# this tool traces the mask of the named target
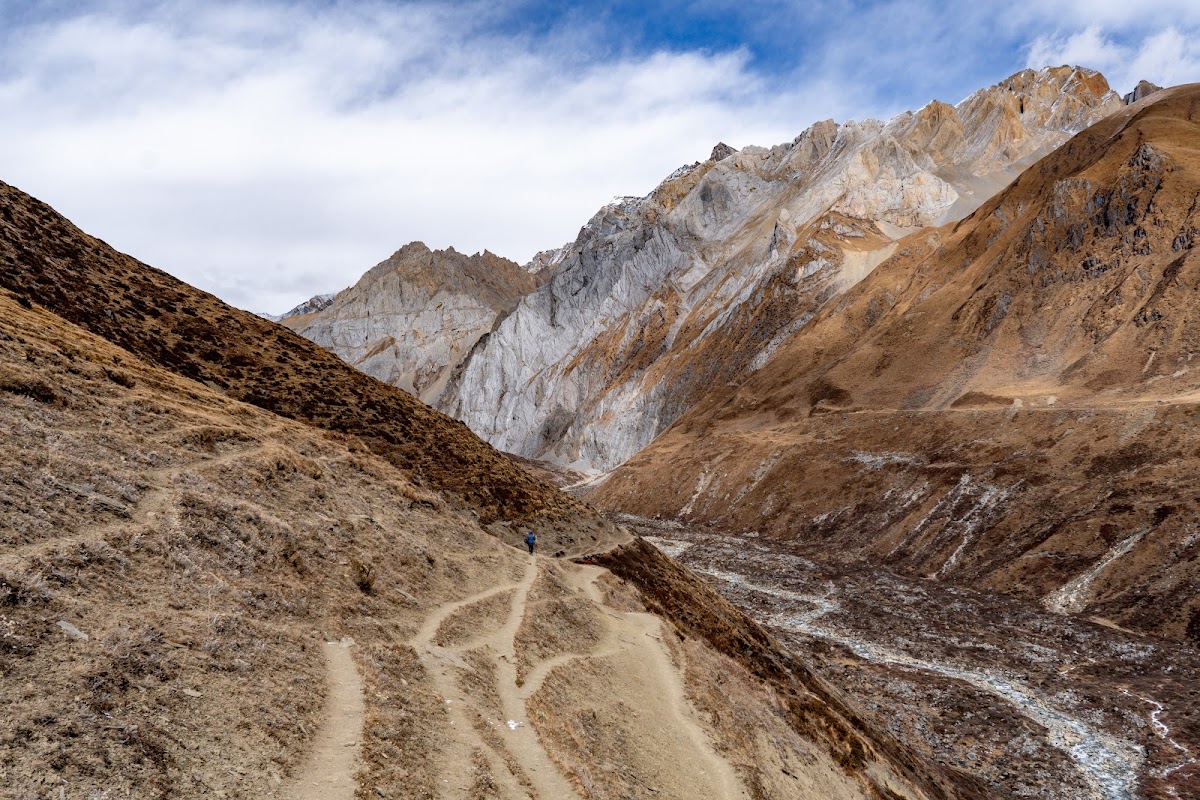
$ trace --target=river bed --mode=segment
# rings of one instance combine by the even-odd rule
[[[1194,680],[1198,651],[1187,644],[1145,637],[1082,618],[1052,613],[1038,604],[926,580],[907,579],[861,564],[832,563],[827,554],[804,550],[751,533],[729,534],[667,522],[620,518],[664,552],[710,579],[719,591],[769,629],[851,699],[867,717],[928,757],[980,776],[995,788],[995,797],[1106,800],[1139,800],[1143,798],[1200,798],[1200,765],[1196,764],[1198,705]]]

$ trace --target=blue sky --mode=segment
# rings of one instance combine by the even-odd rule
[[[50,203],[85,229],[117,247],[243,307],[279,312],[315,293],[340,289],[410,239],[471,252],[487,248],[520,261],[574,238],[579,227],[613,195],[644,194],[678,165],[704,158],[716,142],[769,145],[790,140],[815,120],[889,116],[935,99],[953,102],[1026,66],[1071,63],[1099,68],[1122,93],[1141,77],[1168,85],[1200,79],[1200,4],[1194,0],[997,2],[714,0],[642,2],[248,2],[0,0],[0,178]]]

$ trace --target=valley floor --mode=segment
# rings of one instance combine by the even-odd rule
[[[996,797],[1095,798],[1110,800],[1200,797],[1200,696],[1192,678],[1200,652],[1188,644],[1138,635],[1101,620],[1052,613],[1044,608],[993,594],[905,578],[861,563],[835,563],[829,554],[751,533],[729,534],[667,522],[625,517],[619,519],[691,569],[705,575],[721,593],[770,630],[859,706],[869,721],[930,758],[977,775],[994,788]]]

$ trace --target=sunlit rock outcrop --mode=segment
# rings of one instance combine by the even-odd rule
[[[405,246],[365,274],[354,286],[342,291],[314,313],[288,314],[282,320],[284,324],[337,354],[370,375],[414,394],[434,405],[455,367],[465,358],[479,339],[491,330],[499,318],[513,309],[518,299],[538,286],[538,279],[517,264],[487,252],[468,257],[451,249],[434,252],[418,241]]]
[[[713,385],[740,379],[761,366],[818,311],[894,251],[895,241],[914,229],[965,217],[1026,167],[1079,131],[1123,106],[1100,74],[1081,68],[1025,70],[952,106],[938,101],[885,122],[818,122],[791,142],[771,148],[718,146],[708,161],[680,168],[644,198],[622,198],[599,210],[570,245],[542,256],[536,269],[554,268],[553,279],[526,297],[473,352],[441,398],[441,405],[501,449],[600,472],[623,462],[667,427]]]

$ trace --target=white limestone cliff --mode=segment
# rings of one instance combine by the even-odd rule
[[[370,375],[410,392],[435,405],[452,373],[483,335],[490,332],[500,317],[513,309],[519,297],[535,289],[538,280],[515,263],[486,252],[469,257],[452,250],[432,251],[420,242],[409,244],[366,273],[356,284],[335,296],[323,309],[284,317],[282,322]]]
[[[433,253],[419,243],[405,247],[318,313],[289,319],[288,324],[374,376],[412,392],[461,419],[497,448],[587,471],[607,471],[632,456],[705,394],[762,367],[788,338],[897,249],[897,241],[914,229],[964,218],[1032,163],[1079,131],[1124,106],[1100,74],[1086,69],[1064,67],[1019,73],[952,106],[938,101],[888,121],[818,122],[788,143],[769,148],[716,146],[708,160],[680,167],[647,196],[618,198],[597,212],[572,243],[539,253],[524,269],[489,254],[468,258],[452,251]]]
[[[538,269],[554,264],[554,278],[527,297],[471,355],[445,393],[440,406],[501,449],[586,470],[607,471],[632,456],[706,392],[762,366],[774,350],[813,315],[890,254],[906,231],[965,217],[1034,161],[1074,134],[1123,106],[1099,73],[1066,67],[1022,72],[953,106],[936,102],[887,122],[817,123],[788,144],[771,148],[717,149],[714,160],[679,169],[645,198],[620,198],[599,211],[570,245],[544,256]]]

